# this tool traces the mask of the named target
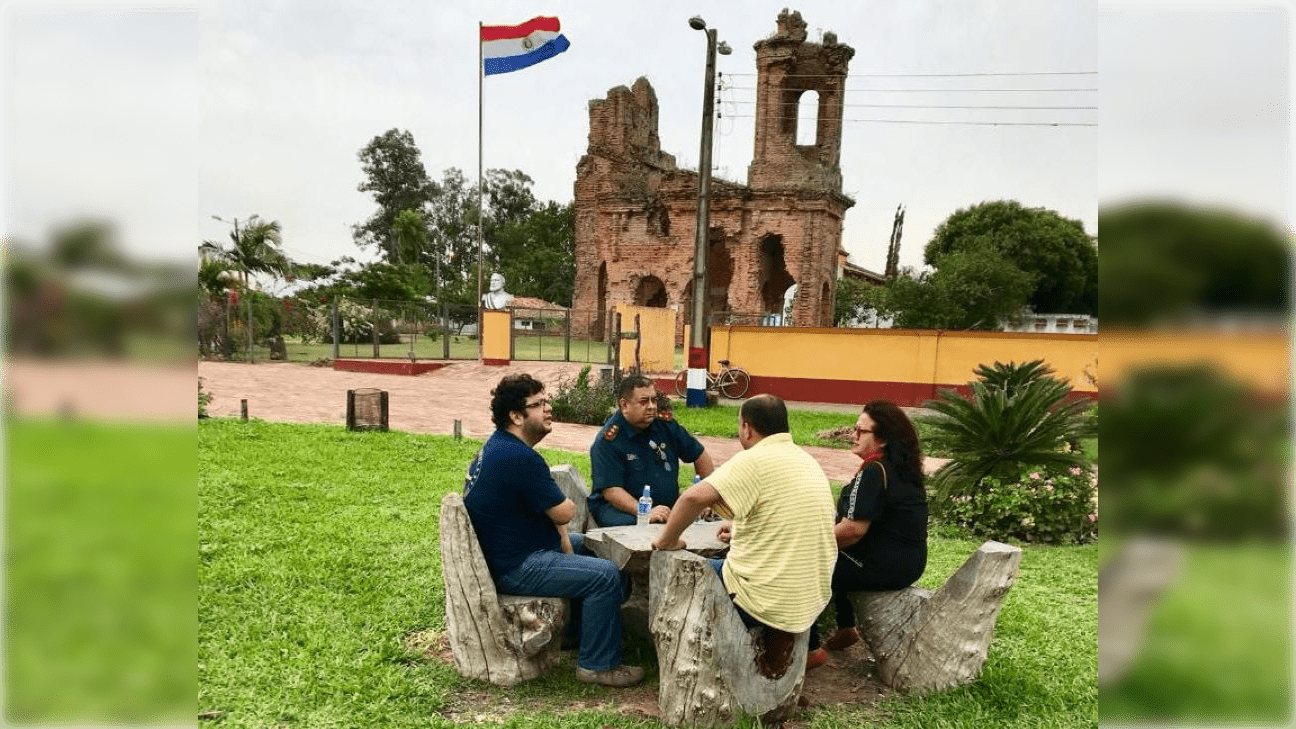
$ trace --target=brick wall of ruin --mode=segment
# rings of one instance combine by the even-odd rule
[[[746,186],[712,178],[708,259],[709,319],[754,324],[761,315],[781,312],[783,292],[794,282],[798,283],[792,324],[800,326],[830,326],[836,267],[844,213],[854,202],[841,193],[840,155],[842,98],[847,63],[854,52],[827,33],[822,44],[808,42],[800,14],[783,12],[778,18],[778,33],[756,44],[759,74],[755,150]],[[657,96],[647,79],[639,78],[630,89],[620,85],[589,104],[589,147],[577,166],[575,189],[576,288],[573,309],[606,312],[614,304],[665,306],[677,311],[678,337],[691,316],[698,174],[676,168],[674,157],[660,149]],[[820,93],[816,144],[797,146],[795,124],[789,128],[785,117],[789,102],[795,119],[795,99],[808,88]],[[609,324],[598,320],[585,335],[602,336]]]

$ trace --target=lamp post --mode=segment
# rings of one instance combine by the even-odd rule
[[[706,269],[709,229],[709,211],[714,95],[715,60],[717,51],[724,56],[732,52],[725,42],[717,43],[717,29],[707,27],[701,16],[694,16],[688,22],[693,29],[706,33],[707,44],[702,113],[701,143],[699,158],[699,182],[696,221],[691,334],[688,355],[687,397],[686,402],[688,407],[706,407],[706,373],[707,369],[705,307],[706,295]]]

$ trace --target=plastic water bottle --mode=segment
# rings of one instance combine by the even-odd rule
[[[651,486],[645,483],[642,494],[638,502],[637,519],[637,524],[647,524],[649,520],[649,515],[653,508],[653,504],[651,496]]]

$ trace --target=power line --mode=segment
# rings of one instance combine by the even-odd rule
[[[842,119],[843,122],[878,123],[911,124],[962,125],[987,126],[1039,126],[1062,127],[1097,127],[1098,123],[1060,122],[1031,122],[997,121],[978,122],[974,121],[903,120],[886,119]],[[727,118],[755,118],[754,115],[742,115],[732,114]],[[770,117],[778,120],[799,119],[798,117]]]
[[[928,109],[985,109],[1008,110],[1098,110],[1098,106],[1017,106],[995,105],[924,105],[902,104],[843,104],[844,107],[891,108]],[[726,101],[725,103],[751,105],[758,103],[754,101]]]
[[[846,89],[845,92],[856,93],[963,93],[967,92],[1032,93],[1055,92],[1098,92],[1099,88],[1002,88],[998,89],[990,88],[930,88],[892,89]],[[726,86],[725,88],[736,90],[757,91],[757,87]]]
[[[929,77],[1000,77],[1031,76],[1060,76],[1097,75],[1098,71],[1044,71],[1040,72],[982,72],[960,73],[906,73],[884,74],[848,74],[845,78],[906,78]],[[837,74],[789,74],[783,78],[810,78],[841,77]],[[760,74],[748,73],[722,73],[729,76],[755,77]]]

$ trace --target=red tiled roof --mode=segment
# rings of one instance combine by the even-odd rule
[[[512,300],[510,306],[515,309],[532,309],[562,311],[566,311],[567,308],[544,300],[539,298],[531,297],[515,296]]]

